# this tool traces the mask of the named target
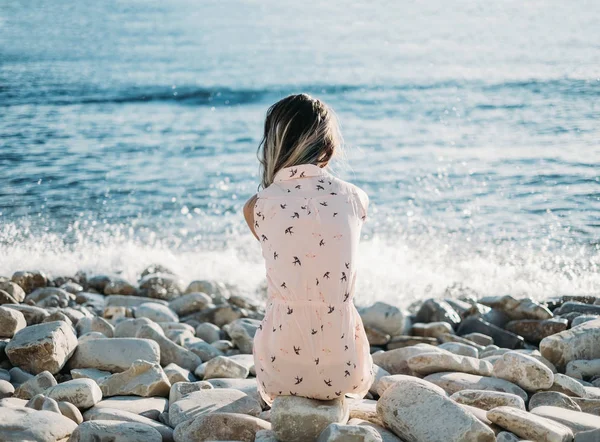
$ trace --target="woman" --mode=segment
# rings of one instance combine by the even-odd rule
[[[324,103],[305,94],[283,98],[268,110],[259,155],[262,171],[262,190],[248,200],[244,207],[244,215],[251,231],[260,243],[266,266],[268,302],[265,316],[254,338],[254,359],[259,392],[269,406],[278,395],[295,395],[322,400],[329,400],[345,396],[364,397],[372,381],[372,361],[366,336],[361,319],[353,303],[356,278],[356,264],[361,228],[366,218],[369,199],[363,190],[332,175],[327,167],[330,159],[340,151],[341,138],[334,114]]]

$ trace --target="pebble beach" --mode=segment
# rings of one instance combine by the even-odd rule
[[[151,442],[234,441],[255,442],[358,441],[370,442],[489,441],[531,441],[584,442],[600,441],[600,296],[560,296],[540,302],[508,295],[484,297],[461,285],[450,286],[441,296],[418,301],[405,310],[381,301],[359,309],[370,343],[376,377],[365,399],[340,398],[330,401],[318,401],[295,396],[279,396],[269,408],[257,393],[251,342],[264,314],[264,305],[239,293],[236,287],[212,280],[195,280],[184,287],[179,276],[159,264],[145,269],[134,282],[108,275],[89,275],[83,272],[58,278],[39,271],[22,271],[0,277],[0,441],[130,441]]]

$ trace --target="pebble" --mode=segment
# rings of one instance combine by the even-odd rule
[[[497,407],[487,412],[487,416],[492,422],[522,438],[535,441],[556,442],[570,442],[573,438],[573,432],[567,427],[549,419],[544,418],[528,412],[510,407]]]
[[[525,340],[534,344],[538,344],[543,338],[563,331],[568,328],[568,322],[566,319],[558,318],[551,318],[553,319],[541,320],[517,320],[508,322],[505,326],[506,330],[514,333],[523,337]]]
[[[375,423],[379,425],[384,425],[380,418],[378,414],[376,409],[377,401],[368,399],[348,399],[349,409],[349,419],[357,418]]]
[[[434,388],[431,383],[416,377],[407,375],[389,375],[381,378],[378,383],[376,392],[378,396],[382,396],[387,389],[393,385],[398,382],[405,382],[411,380],[417,382],[422,382],[430,388]],[[440,394],[445,395],[446,391],[442,388],[438,386],[434,386]]]
[[[26,294],[22,287],[16,283],[12,281],[0,281],[0,289],[8,294],[12,299],[18,303],[23,302],[25,298]]]
[[[534,408],[531,412],[536,415],[543,417],[559,423],[569,428],[576,434],[583,431],[600,430],[600,419],[594,415],[582,412],[554,406],[541,406]]]
[[[104,287],[103,293],[106,295],[126,295],[128,296],[135,295],[139,292],[136,287],[130,283],[122,279],[111,279]]]
[[[458,313],[445,301],[431,298],[424,301],[416,315],[415,320],[417,322],[427,323],[434,322],[447,322],[454,328],[460,324],[461,319]]]
[[[496,436],[496,442],[519,442],[523,439],[521,439],[513,433],[505,431],[500,431]]]
[[[114,335],[114,328],[112,324],[111,324],[103,318],[97,316],[92,318],[83,318],[78,321],[76,325],[76,329],[79,336],[92,332],[97,332],[101,333],[106,337],[111,339]]]
[[[386,425],[401,439],[412,441],[453,441],[457,442],[464,441],[491,442],[495,441],[494,432],[487,426],[446,396],[440,393],[438,389],[423,382],[415,382],[411,378],[403,381],[399,381],[386,390],[377,405],[377,411]],[[443,416],[443,419],[432,419],[431,416]]]
[[[57,381],[51,373],[47,371],[43,371],[34,377],[21,384],[15,391],[15,397],[28,400],[50,388],[57,385]]]
[[[8,397],[12,397],[15,391],[15,389],[13,385],[9,382],[5,380],[0,380],[0,399],[3,399]]]
[[[532,391],[543,390],[551,388],[554,381],[554,377],[552,371],[543,364],[534,358],[525,354],[514,352],[507,352],[493,364],[493,376],[516,384],[527,391]]]
[[[67,417],[77,424],[83,423],[83,418],[81,413],[79,409],[73,404],[69,402],[63,401],[58,401],[58,405],[60,412],[63,416]]]
[[[566,375],[572,378],[580,379],[589,378],[600,375],[600,359],[595,359],[591,360],[574,360],[569,362],[566,367]]]
[[[549,390],[563,393],[568,396],[577,397],[586,397],[586,392],[582,385],[574,379],[566,375],[558,373],[554,373],[554,382],[552,386]]]
[[[408,359],[414,356],[421,354],[435,352],[446,352],[446,350],[441,350],[433,346],[426,344],[418,344],[418,345],[394,349],[372,355],[373,362],[391,374],[411,374],[412,371],[408,365]]]
[[[259,418],[238,413],[216,412],[198,416],[181,423],[175,428],[175,438],[176,442],[192,442],[217,440],[222,441],[230,441],[255,442],[255,435],[258,431],[271,429],[271,424]]]
[[[469,373],[484,376],[491,376],[493,367],[491,363],[471,357],[452,354],[440,353],[431,352],[413,356],[407,360],[408,367],[414,372],[420,375],[425,376],[429,374],[440,372],[458,372]]]
[[[571,325],[573,327],[575,327],[589,321],[600,319],[600,315],[580,315],[573,319]]]
[[[224,327],[224,329],[229,335],[234,345],[241,350],[241,353],[252,354],[253,342],[254,336],[260,325],[262,322],[255,319],[246,318],[242,318],[234,321]]]
[[[477,348],[470,345],[457,342],[446,342],[438,346],[441,349],[446,350],[456,355],[465,356],[473,358],[479,358],[479,352]]]
[[[12,364],[32,374],[37,374],[47,370],[53,374],[58,374],[77,347],[77,339],[71,326],[62,321],[57,321],[28,326],[18,331],[10,342],[6,345],[5,352]]]
[[[553,314],[549,309],[530,299],[516,299],[508,294],[504,296],[500,296],[484,297],[479,300],[480,303],[501,311],[513,320],[524,319],[535,319],[542,320],[552,318]]]
[[[167,397],[171,388],[171,384],[167,376],[160,365],[156,363],[152,363],[141,360],[135,360],[129,369],[100,379],[97,381],[104,397],[123,395],[133,395],[145,397],[159,396],[163,397]]]
[[[26,320],[28,326],[34,325],[42,323],[44,319],[48,317],[49,315],[48,311],[42,308],[34,306],[23,304],[6,304],[2,307],[16,310],[22,313]]]
[[[126,422],[106,420],[95,420],[84,422],[78,426],[71,436],[68,442],[95,442],[99,441],[122,442],[162,442],[162,435],[155,429],[147,425],[136,422]]]
[[[350,425],[373,428],[381,436],[382,442],[403,442],[396,435],[387,429],[383,426],[364,420],[356,418],[353,418],[348,421],[348,425]]]
[[[487,377],[464,373],[448,372],[430,374],[423,379],[433,383],[444,389],[449,394],[453,394],[458,391],[468,389],[492,391],[511,393],[521,397],[525,402],[528,398],[527,393],[517,385],[508,381],[502,379],[491,377]]]
[[[202,339],[210,344],[220,339],[220,328],[213,324],[207,322],[200,324],[196,327],[196,336]]]
[[[454,334],[454,330],[451,325],[447,322],[432,322],[430,323],[414,323],[412,327],[412,335],[417,336],[429,337],[436,338],[443,334],[447,333]]]
[[[185,420],[209,413],[220,412],[236,413],[247,414],[253,416],[258,416],[262,409],[258,401],[242,392],[234,389],[205,389],[190,393],[179,400],[169,405],[169,420],[172,427],[176,426]]]
[[[482,333],[474,332],[473,333],[469,333],[463,336],[465,338],[478,344],[482,346],[486,346],[494,344],[494,339],[489,336]]]
[[[127,370],[133,362],[139,359],[152,363],[160,363],[161,355],[159,345],[154,341],[149,339],[127,338],[101,338],[80,342],[73,356],[69,361],[69,368],[93,368],[106,371],[115,372],[121,372]]]
[[[404,334],[403,333],[406,321],[404,312],[398,308],[389,304],[382,302],[377,302],[368,307],[360,309],[359,312],[364,326],[374,328],[383,333],[391,336]]]
[[[385,333],[381,331],[376,328],[369,326],[364,326],[365,333],[368,341],[371,346],[385,346],[391,339],[390,335]]]
[[[501,406],[507,406],[525,410],[525,403],[522,397],[511,393],[485,390],[460,390],[451,395],[450,398],[461,404],[472,406],[486,411]]]
[[[542,406],[548,406],[559,407],[581,412],[581,408],[568,396],[562,393],[554,391],[542,391],[534,394],[530,399],[528,407],[530,412],[535,408]]]
[[[316,440],[320,433],[329,425],[333,423],[345,424],[349,417],[348,403],[343,399],[339,399],[328,401],[319,401],[297,396],[278,396],[273,402],[271,410],[271,419],[272,429],[277,439],[283,442],[300,442]]]
[[[177,364],[171,363],[164,367],[164,371],[171,385],[177,382],[194,382],[197,380],[193,373],[188,370],[178,366]]]
[[[180,382],[172,384],[169,394],[169,404],[173,404],[182,398],[187,394],[205,389],[212,389],[214,388],[212,384],[206,381],[198,381],[196,382]]]
[[[191,292],[174,299],[169,302],[169,308],[174,311],[177,315],[184,316],[197,312],[212,304],[212,299],[206,293],[198,292]]]
[[[580,314],[593,315],[600,315],[600,305],[595,305],[579,302],[573,301],[569,301],[564,303],[558,308],[554,312],[554,314],[559,315],[563,315],[571,313],[576,312]]]
[[[563,369],[570,361],[581,359],[600,359],[600,345],[596,345],[600,338],[600,319],[589,321],[570,329],[545,338],[540,343],[540,351],[542,355],[560,369]]]
[[[391,337],[387,345],[387,350],[391,350],[413,346],[420,344],[425,344],[434,346],[438,344],[438,339],[430,337],[408,336],[401,335],[392,337]]]
[[[41,394],[35,396],[27,402],[26,407],[38,410],[44,410],[53,412],[58,414],[62,414],[59,407],[57,402],[53,399],[45,396]]]

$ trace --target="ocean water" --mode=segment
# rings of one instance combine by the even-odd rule
[[[114,1],[13,0],[0,5],[0,276],[22,269],[41,269],[60,276],[78,271],[118,274],[134,282],[144,266],[157,262],[169,266],[186,280],[210,278],[226,281],[253,297],[265,276],[259,246],[247,230],[240,209],[258,185],[257,149],[266,108],[289,93],[308,92],[326,101],[337,111],[345,140],[344,154],[332,164],[334,173],[360,186],[370,195],[371,205],[362,243],[356,303],[380,300],[405,305],[419,298],[443,295],[449,286],[469,287],[482,295],[509,294],[543,298],[557,294],[600,294],[600,2],[551,0],[484,2],[476,1],[326,2],[146,0]]]

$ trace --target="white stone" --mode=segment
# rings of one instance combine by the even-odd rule
[[[563,393],[568,396],[579,397],[585,397],[586,393],[585,390],[581,384],[569,376],[555,372],[554,377],[554,382],[552,386],[549,390]]]
[[[492,364],[486,361],[479,360],[479,359],[466,356],[461,356],[453,354],[435,353],[426,353],[413,356],[407,360],[408,367],[414,372],[424,376],[430,374],[440,372],[461,372],[484,376],[490,376],[492,373]]]
[[[529,439],[534,441],[555,442],[571,442],[573,438],[573,434],[570,429],[553,421],[522,410],[511,407],[498,407],[487,412],[487,416],[492,422],[524,439]]]
[[[113,372],[120,372],[128,369],[134,361],[140,359],[152,363],[159,363],[161,358],[159,346],[156,342],[149,339],[127,338],[107,338],[105,339],[95,339],[79,343],[77,350],[69,362],[69,368],[93,368]]]
[[[409,367],[407,361],[413,356],[426,353],[437,352],[451,354],[451,353],[428,344],[420,344],[412,346],[405,347],[374,354],[372,356],[373,362],[391,374],[413,374],[412,370]]]
[[[544,338],[540,343],[540,351],[542,355],[560,369],[565,367],[567,363],[573,360],[582,359],[588,360],[600,358],[600,345],[597,344],[600,339],[600,319],[589,321],[565,331]]]
[[[102,400],[102,393],[96,382],[90,379],[75,379],[51,387],[44,392],[45,395],[58,401],[66,401],[71,403],[80,409],[86,409],[91,407]]]
[[[442,387],[436,386],[432,387],[433,383],[412,376],[406,375],[389,375],[381,378],[378,384],[376,394],[382,396],[387,389],[393,385],[398,382],[405,382],[407,381],[420,382],[429,388],[433,388],[437,389],[438,393],[445,395],[446,393]]]
[[[134,319],[126,319],[122,320],[116,324],[114,332],[114,337],[121,338],[135,338],[142,326],[152,324],[154,322],[147,318],[136,318]]]
[[[181,367],[191,371],[196,369],[202,362],[201,358],[192,352],[183,347],[178,345],[171,341],[162,334],[162,330],[157,326],[160,332],[150,325],[143,325],[137,333],[137,338],[144,338],[152,340],[156,342],[160,348],[160,362],[163,367],[171,363],[175,363]]]
[[[450,398],[461,404],[472,406],[486,411],[501,406],[507,406],[525,410],[525,403],[522,397],[509,393],[493,391],[479,390],[461,390],[453,394]]]
[[[576,434],[583,431],[600,430],[600,417],[590,414],[554,406],[541,406],[534,408],[531,412],[534,414],[557,422],[569,428]]]
[[[405,322],[405,315],[401,310],[394,306],[381,302],[377,302],[369,307],[361,309],[359,312],[364,325],[366,326],[375,328],[391,336],[400,335],[403,333]]]
[[[71,420],[59,414],[47,411],[39,411],[29,408],[14,408],[4,407],[0,409],[0,440],[8,442],[11,441],[25,441],[48,442],[64,441],[76,430],[77,424]]]
[[[270,430],[271,424],[259,418],[237,413],[215,412],[216,413],[204,414],[180,423],[175,430],[175,441],[180,442],[223,441],[231,441],[254,442],[256,432],[263,430]]]
[[[112,373],[108,371],[99,370],[97,369],[90,368],[88,369],[74,369],[70,370],[70,372],[72,379],[79,379],[84,378],[91,379],[97,382],[101,379],[110,376]]]
[[[181,296],[169,302],[169,306],[177,315],[184,316],[197,312],[208,306],[212,303],[212,299],[207,294],[199,292],[193,292]]]
[[[196,327],[196,336],[202,339],[208,343],[212,343],[220,339],[220,328],[213,324],[206,322],[201,324]]]
[[[600,375],[600,359],[594,359],[592,360],[576,360],[570,361],[567,365],[565,374],[570,377],[578,379],[582,379],[586,378]]]
[[[551,370],[533,357],[523,354],[515,352],[507,352],[493,365],[493,375],[498,378],[503,379],[516,384],[527,391],[535,391],[548,389],[552,387],[554,381],[554,377]]]
[[[31,379],[22,384],[16,389],[15,393],[15,397],[23,399],[30,399],[39,394],[44,392],[47,389],[56,385],[57,385],[57,381],[51,373],[47,371],[43,371]]]
[[[224,329],[230,336],[232,341],[242,353],[251,354],[252,352],[253,341],[256,331],[260,325],[260,321],[248,318],[240,318],[225,326]]]
[[[425,381],[431,382],[441,387],[449,394],[453,394],[458,391],[468,389],[497,391],[511,393],[521,397],[523,400],[527,400],[528,397],[526,392],[518,386],[512,383],[502,379],[491,377],[486,377],[464,373],[459,373],[443,372],[429,375],[424,378]]]
[[[141,360],[136,360],[128,370],[98,380],[98,384],[102,392],[105,397],[123,395],[133,395],[145,397],[160,396],[164,397],[168,396],[171,386],[170,382],[162,368],[159,364],[146,362]]]
[[[390,431],[381,425],[375,424],[371,422],[357,418],[353,418],[348,421],[348,425],[353,425],[357,426],[373,428],[381,437],[383,442],[404,442]]]
[[[158,419],[159,414],[167,410],[168,404],[168,399],[160,397],[144,398],[132,396],[116,396],[114,397],[106,398],[96,404],[96,406],[83,414],[85,415],[92,410],[98,410],[108,408],[123,410],[155,420]]]
[[[179,322],[179,316],[167,306],[157,303],[153,302],[149,302],[139,305],[135,310],[135,314],[136,318],[146,318],[151,320],[155,322]]]
[[[333,423],[345,424],[348,420],[349,414],[348,405],[344,399],[339,399],[328,401],[319,401],[297,396],[277,396],[273,402],[271,412],[271,419],[272,429],[279,441],[286,442],[297,442],[314,441],[327,426]]]
[[[157,430],[162,436],[163,442],[173,442],[173,429],[154,420],[128,411],[110,408],[98,408],[94,407],[84,413],[85,420],[88,421],[100,420],[109,421],[116,421],[135,422],[149,426]]]
[[[382,442],[382,438],[377,431],[373,428],[365,426],[341,425],[334,422],[324,429],[318,437],[317,442],[345,442],[349,441],[362,442]]]
[[[136,422],[129,422],[102,420],[95,420],[84,422],[78,426],[71,436],[68,442],[96,442],[100,441],[121,442],[162,442],[162,436],[157,430],[147,425]]]
[[[475,358],[479,358],[479,352],[477,348],[467,344],[456,342],[447,342],[440,345],[439,346],[440,349],[446,350],[452,353],[457,355],[470,357]]]
[[[385,391],[383,395],[378,401],[377,408],[378,413],[387,427],[402,439],[408,441],[449,442],[495,442],[494,432],[474,416],[461,408],[458,404],[439,392],[437,387],[407,379],[396,383]]]
[[[172,363],[164,367],[164,371],[169,380],[171,385],[177,382],[194,382],[198,379],[188,370],[178,366],[177,364]]]
[[[114,335],[114,328],[109,322],[102,318],[97,316],[92,318],[83,318],[78,321],[76,325],[76,329],[79,336],[83,335],[90,332],[97,332],[101,333],[106,337],[111,339]]]
[[[212,384],[206,381],[199,381],[197,382],[180,382],[174,383],[171,387],[169,395],[169,404],[172,405],[173,404],[182,398],[187,394],[205,389],[212,389],[214,388]]]
[[[223,378],[238,378],[242,379],[247,377],[249,373],[248,368],[241,364],[225,356],[218,356],[203,364],[204,366],[204,379]]]
[[[231,389],[207,389],[190,393],[169,406],[169,419],[172,427],[176,426],[185,420],[209,413],[218,412],[225,412],[247,414],[253,416],[257,416],[262,410],[260,404],[254,399],[240,391]]]
[[[46,370],[53,374],[58,373],[69,359],[77,347],[77,339],[71,326],[62,321],[56,321],[26,327],[16,333],[12,340],[6,345],[5,352],[12,364],[32,374],[38,374]]]
[[[7,308],[0,306],[0,338],[11,338],[20,330],[26,327],[27,325],[24,315],[19,311],[12,309]]]

